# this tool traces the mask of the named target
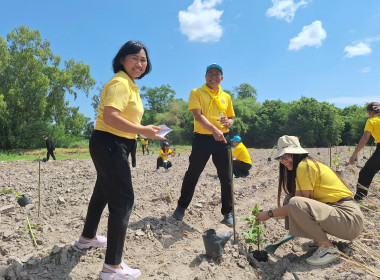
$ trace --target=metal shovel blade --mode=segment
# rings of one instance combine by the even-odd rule
[[[270,254],[274,254],[274,253],[279,246],[284,243],[293,239],[295,237],[291,235],[289,235],[284,238],[276,242],[265,247],[265,251],[266,251]]]

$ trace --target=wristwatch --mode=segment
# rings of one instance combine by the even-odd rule
[[[271,210],[268,211],[268,216],[271,218],[273,218],[273,211]]]

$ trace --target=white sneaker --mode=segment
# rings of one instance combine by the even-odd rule
[[[313,240],[306,242],[301,245],[302,250],[305,251],[310,251],[317,250],[319,247],[317,242]]]
[[[313,255],[306,259],[306,262],[311,265],[323,265],[331,263],[335,261],[339,260],[339,253],[333,248],[328,248],[321,246],[313,253]]]

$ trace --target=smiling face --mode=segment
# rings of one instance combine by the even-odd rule
[[[208,70],[205,76],[206,80],[206,83],[208,87],[214,90],[217,90],[220,83],[222,82],[223,78],[222,72],[218,69],[216,68],[212,68]]]
[[[293,170],[293,158],[292,154],[285,154],[282,156],[278,158],[280,159],[278,159],[282,165],[283,164],[288,170]]]
[[[138,53],[134,54],[130,54],[120,59],[120,62],[123,66],[126,72],[131,79],[134,80],[139,77],[145,72],[147,65],[148,61],[144,49],[141,49]]]

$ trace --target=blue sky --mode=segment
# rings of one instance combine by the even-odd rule
[[[0,23],[0,36],[4,37],[20,24],[41,32],[41,37],[49,41],[54,54],[61,56],[63,60],[73,59],[90,65],[92,77],[97,81],[97,85],[90,93],[87,99],[83,93],[75,102],[70,98],[70,106],[80,106],[80,112],[93,119],[94,113],[91,105],[91,96],[98,92],[96,88],[109,80],[112,75],[111,61],[122,44],[129,40],[139,40],[147,46],[154,71],[136,82],[140,86],[154,87],[169,84],[176,92],[176,98],[187,100],[191,89],[201,86],[204,82],[205,67],[209,64],[217,61],[224,69],[223,89],[231,90],[242,83],[247,83],[255,87],[259,102],[279,99],[285,102],[298,100],[303,96],[316,98],[319,102],[326,101],[342,108],[354,104],[363,105],[367,102],[380,100],[380,1],[376,0],[223,0],[161,0],[135,1],[123,0],[105,1],[73,0],[63,1],[19,1],[3,1]]]

